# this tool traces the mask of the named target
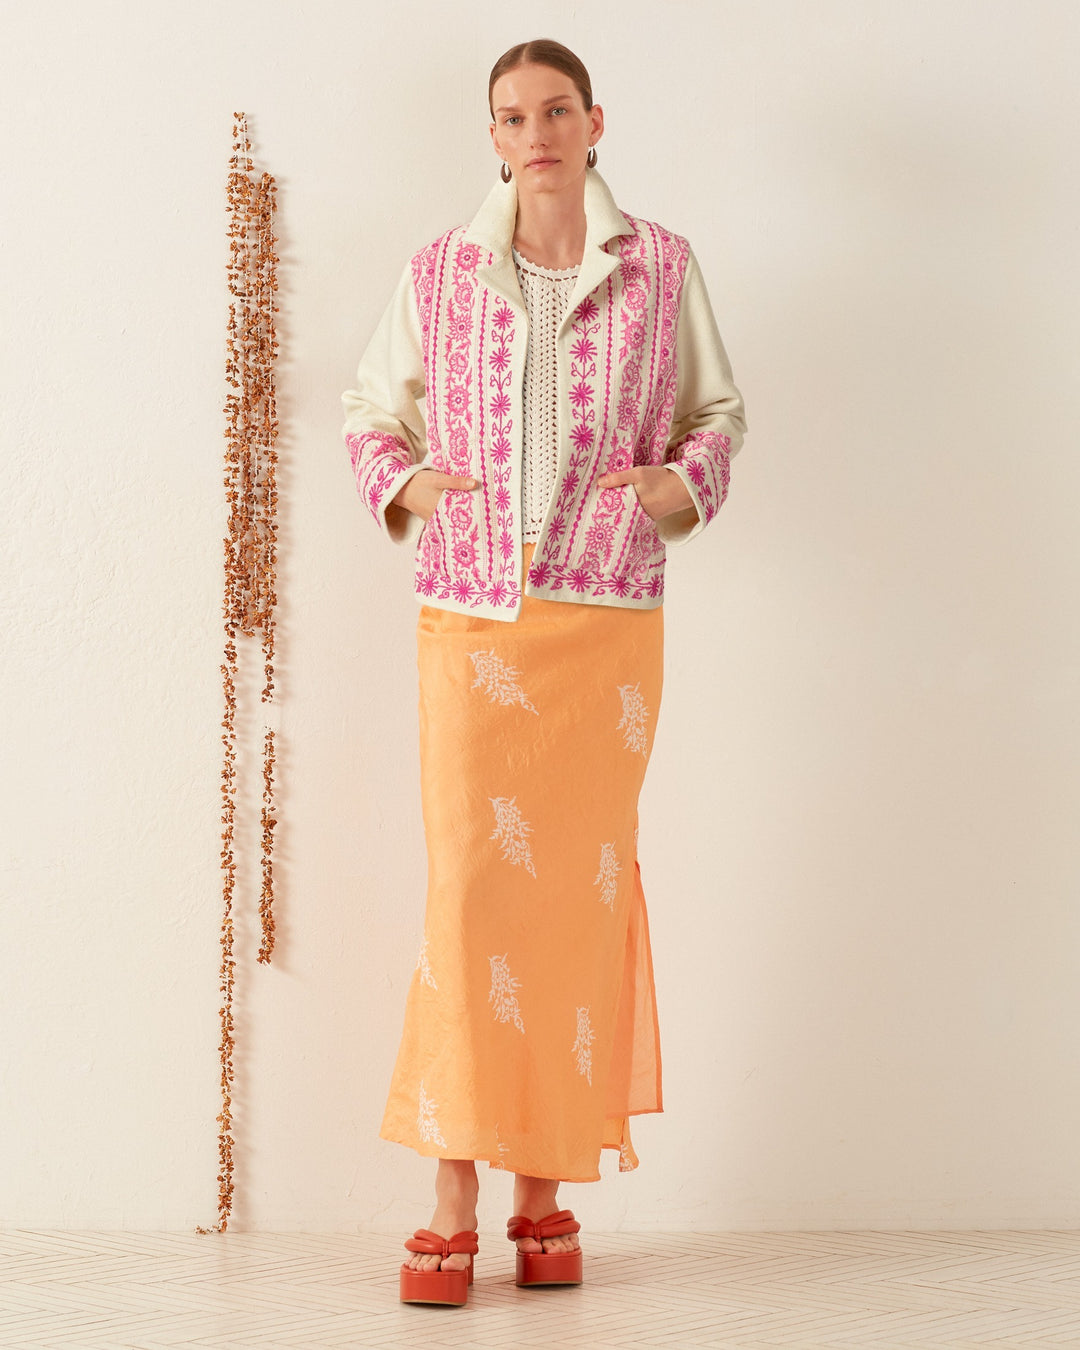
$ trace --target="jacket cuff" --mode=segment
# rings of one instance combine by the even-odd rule
[[[663,466],[675,472],[685,483],[693,499],[693,505],[661,517],[656,523],[658,537],[666,544],[679,544],[687,542],[704,528],[705,521],[699,499],[688,473],[681,465],[670,463]]]
[[[727,497],[730,479],[730,438],[722,432],[702,431],[690,435],[670,453],[673,457],[664,465],[680,475],[690,492],[697,511],[697,522],[691,521],[690,528],[679,524],[685,519],[690,520],[689,512],[671,515],[672,527],[666,534],[661,528],[663,517],[658,524],[658,533],[665,542],[684,543],[695,537],[715,516]]]
[[[411,477],[430,466],[427,462],[414,462],[408,449],[400,439],[386,433],[370,432],[361,435],[349,434],[346,438],[358,491],[377,524],[393,543],[411,544],[419,538],[424,522],[420,516],[393,503],[393,498]]]

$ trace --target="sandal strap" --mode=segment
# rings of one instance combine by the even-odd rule
[[[478,1250],[478,1232],[474,1230],[463,1230],[448,1238],[444,1238],[431,1230],[418,1229],[411,1238],[405,1240],[404,1246],[410,1251],[431,1254],[436,1254],[445,1257],[453,1253],[477,1254]]]
[[[581,1226],[570,1209],[564,1209],[547,1216],[537,1221],[533,1221],[522,1215],[517,1215],[508,1220],[507,1235],[510,1240],[522,1238],[532,1238],[538,1241],[548,1238],[579,1232]]]

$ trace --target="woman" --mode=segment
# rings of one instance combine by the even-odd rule
[[[687,242],[658,224],[622,214],[594,166],[604,123],[583,64],[560,43],[533,40],[504,53],[489,76],[490,135],[503,168],[478,215],[414,254],[343,398],[346,435],[360,495],[391,541],[415,544],[422,799],[429,869],[424,938],[407,999],[405,1022],[380,1135],[439,1159],[433,1225],[408,1239],[399,1292],[405,1301],[464,1303],[476,1248],[477,1159],[513,1173],[518,1284],[581,1282],[579,1224],[555,1203],[559,1180],[598,1181],[601,1149],[618,1149],[620,1171],[637,1167],[628,1117],[662,1110],[660,1049],[646,908],[637,859],[637,802],[653,741],[662,688],[664,548],[694,538],[719,510],[747,423],[698,266]]]

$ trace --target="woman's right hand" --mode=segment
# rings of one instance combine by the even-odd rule
[[[393,503],[418,515],[426,521],[434,511],[442,492],[448,488],[473,489],[478,486],[478,480],[471,477],[458,477],[434,470],[426,469],[415,473],[392,499]]]

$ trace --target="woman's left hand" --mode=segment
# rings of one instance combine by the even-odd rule
[[[597,486],[602,489],[619,486],[628,483],[633,484],[642,508],[654,520],[696,505],[680,475],[663,466],[650,466],[638,465],[625,470],[603,474],[597,480]]]

